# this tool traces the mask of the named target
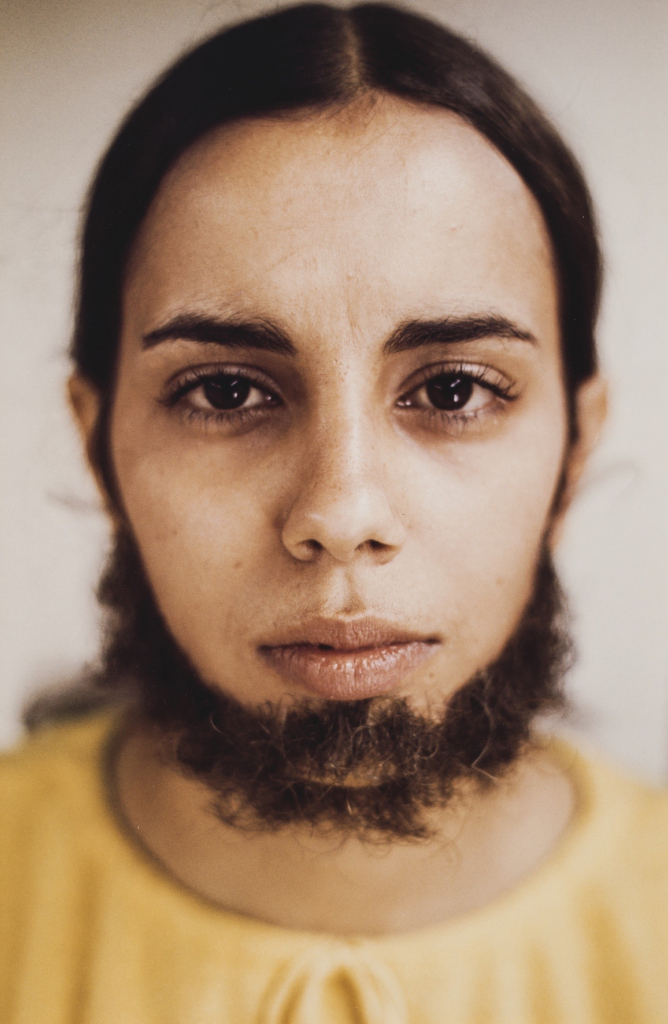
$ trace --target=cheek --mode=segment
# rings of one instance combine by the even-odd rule
[[[112,435],[114,464],[125,511],[139,547],[150,582],[162,611],[180,641],[205,627],[209,631],[213,620],[226,630],[239,612],[239,596],[249,576],[259,581],[267,562],[268,524],[261,482],[251,460],[226,456],[214,446],[205,443],[182,446],[132,422],[119,414]]]
[[[414,514],[417,536],[414,542],[421,551],[422,571],[433,596],[438,595],[442,616],[451,624],[453,655],[467,659],[466,672],[474,671],[497,655],[517,623],[530,595],[534,569],[549,522],[553,497],[561,475],[565,443],[565,423],[560,408],[556,407],[553,415],[521,426],[494,444],[464,447],[444,460],[423,460],[420,470],[421,485],[415,476],[411,490],[423,496]]]

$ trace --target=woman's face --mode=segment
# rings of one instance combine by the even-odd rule
[[[425,707],[446,697],[497,656],[523,612],[565,458],[567,423],[560,360],[557,295],[550,243],[538,206],[519,176],[486,140],[450,113],[384,98],[338,112],[291,120],[244,122],[212,134],[189,151],[166,176],[133,249],[125,287],[120,362],[111,422],[111,450],[121,499],[161,610],[173,635],[205,681],[251,706],[288,697],[356,698],[386,692]]]

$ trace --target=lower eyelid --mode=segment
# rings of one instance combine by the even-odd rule
[[[249,420],[256,420],[263,416],[265,409],[262,405],[248,408],[241,408],[237,410],[206,410],[191,406],[180,409],[181,422],[198,424],[204,430],[238,426]]]

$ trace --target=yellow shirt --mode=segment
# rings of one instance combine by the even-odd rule
[[[491,905],[453,921],[402,935],[346,940],[284,929],[229,913],[197,897],[170,877],[124,832],[107,800],[102,765],[114,718],[108,714],[45,730],[0,760],[0,880],[2,899],[0,926],[0,1023],[5,1024],[594,1024],[655,1024],[668,1021],[668,799],[559,744],[554,748],[578,789],[578,813],[556,851],[535,873]]]

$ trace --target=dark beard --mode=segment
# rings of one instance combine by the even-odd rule
[[[405,699],[379,697],[357,701],[302,701],[282,707],[268,704],[254,710],[205,685],[173,639],[158,610],[132,536],[120,533],[100,584],[99,597],[108,614],[102,668],[96,683],[105,691],[131,691],[143,719],[162,731],[169,755],[181,770],[209,786],[217,816],[228,824],[246,828],[276,829],[300,824],[374,841],[427,838],[431,834],[426,812],[447,805],[458,785],[468,780],[484,787],[515,763],[531,740],[531,727],[538,715],[566,709],[562,680],[572,661],[572,645],[565,623],[563,595],[546,547],[537,564],[532,595],[518,627],[498,659],[448,698],[438,719],[414,712]]]

